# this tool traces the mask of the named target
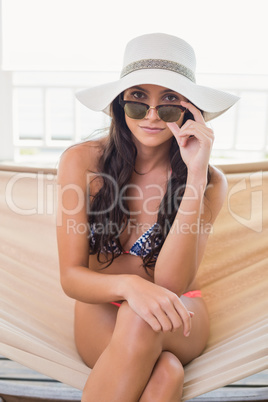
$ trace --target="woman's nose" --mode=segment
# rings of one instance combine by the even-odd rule
[[[160,119],[158,114],[157,111],[156,107],[152,106],[149,107],[151,108],[149,108],[145,117],[148,118],[154,119],[158,119],[158,120]]]

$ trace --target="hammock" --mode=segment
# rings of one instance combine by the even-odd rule
[[[4,166],[0,168],[0,212],[1,216],[0,237],[0,354],[53,378],[79,389],[83,388],[90,370],[81,360],[74,345],[73,326],[73,313],[74,301],[65,295],[60,287],[57,253],[55,221],[56,203],[56,171],[47,169],[22,169]],[[183,400],[187,400],[261,371],[267,368],[268,326],[267,310],[268,280],[267,276],[268,256],[268,163],[263,163],[255,173],[251,167],[251,172],[235,173],[227,173],[229,189],[225,204],[214,226],[198,276],[200,281],[203,294],[208,306],[211,322],[211,334],[205,352],[185,367],[185,380]]]

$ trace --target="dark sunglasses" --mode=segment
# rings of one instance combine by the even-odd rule
[[[122,94],[119,98],[119,103],[124,110],[127,116],[133,119],[141,119],[145,118],[150,109],[156,109],[158,115],[160,119],[166,122],[175,122],[179,120],[182,113],[187,109],[180,105],[159,105],[155,107],[149,105],[144,103],[132,101],[127,101],[122,99]]]

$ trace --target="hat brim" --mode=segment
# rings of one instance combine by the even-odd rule
[[[76,93],[77,99],[85,106],[94,111],[102,111],[109,114],[110,104],[120,93],[129,88],[137,85],[148,84],[163,86],[181,94],[204,112],[204,117],[205,121],[211,120],[225,112],[239,100],[239,97],[222,91],[207,87],[198,85],[191,81],[187,78],[175,72],[165,70],[153,69],[147,70],[138,70],[118,80],[94,87],[82,90]]]

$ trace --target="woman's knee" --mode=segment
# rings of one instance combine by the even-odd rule
[[[171,385],[183,385],[184,377],[184,371],[183,366],[178,358],[172,353],[167,351],[163,351],[161,354],[157,363],[158,369],[158,373],[156,373],[159,377],[159,381],[165,382]]]
[[[160,356],[156,363],[150,379],[140,400],[141,402],[162,401],[177,401],[181,398],[183,390],[184,376],[184,372],[182,364],[176,356],[170,352],[164,350]]]
[[[130,308],[127,302],[124,302],[119,309],[114,332],[112,338],[111,343],[116,343],[126,353],[134,354],[136,357],[151,354],[155,355],[157,360],[162,351],[162,346],[161,333],[156,332],[139,316]]]

